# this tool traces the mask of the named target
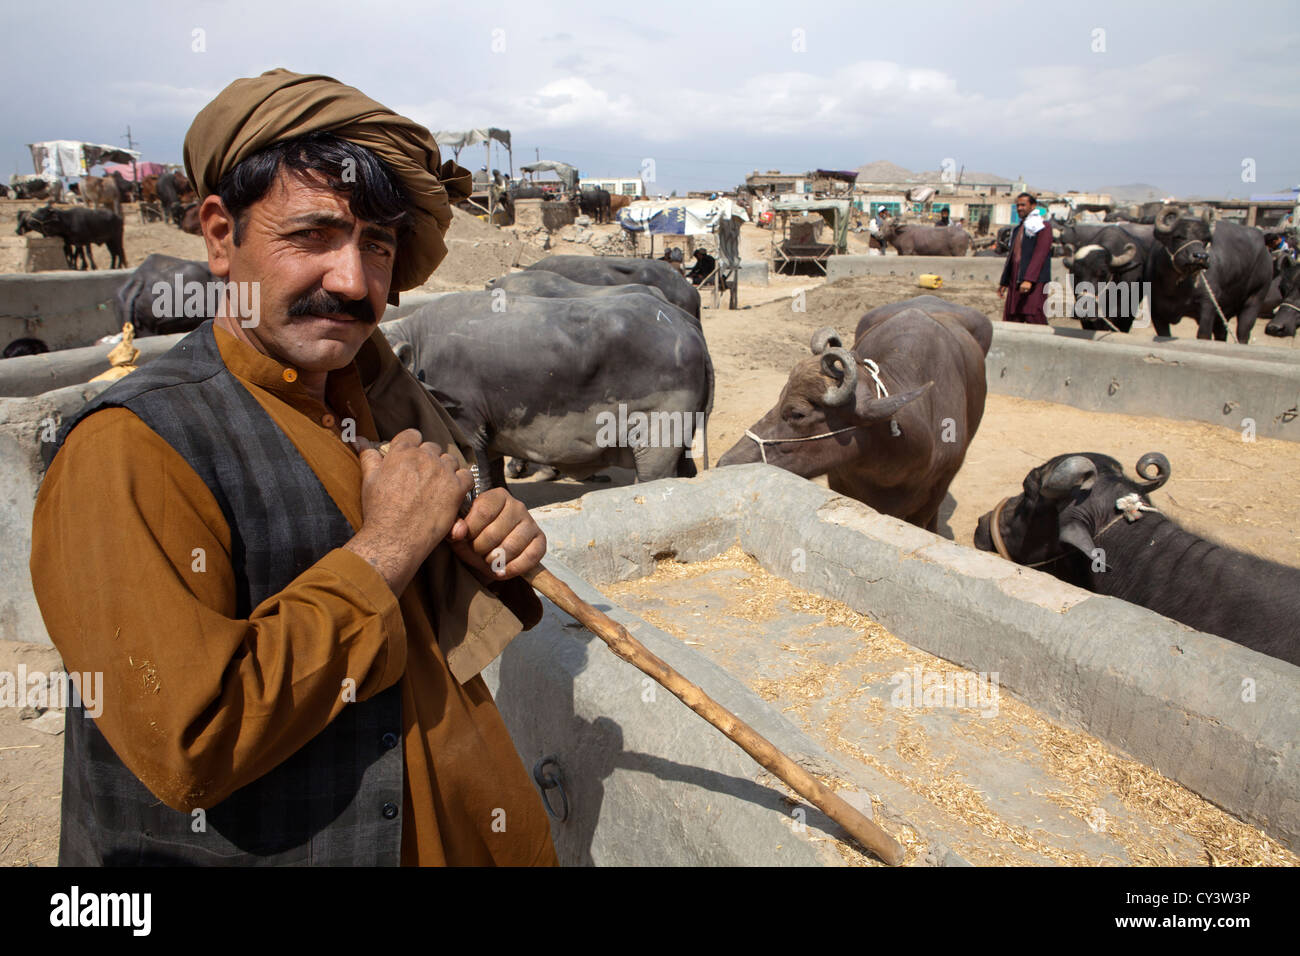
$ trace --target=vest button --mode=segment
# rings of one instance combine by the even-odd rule
[[[385,818],[390,820],[397,817],[399,810],[396,804],[387,801],[382,808],[382,813]]]
[[[323,427],[331,428],[335,425],[335,420],[333,415],[327,413],[321,419]]]
[[[381,745],[384,750],[389,750],[396,746],[399,741],[398,735],[394,733],[391,732],[385,733],[381,739]]]

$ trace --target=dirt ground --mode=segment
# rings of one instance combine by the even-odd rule
[[[1245,444],[1237,431],[1199,423],[1086,412],[1065,406],[990,395],[982,423],[941,515],[941,534],[969,545],[978,517],[1004,496],[1015,493],[1028,470],[1058,453],[1095,450],[1113,455],[1130,468],[1147,450],[1164,452],[1172,464],[1171,482],[1152,496],[1156,505],[1196,532],[1273,560],[1300,566],[1300,510],[1294,480],[1300,472],[1300,444],[1264,438]],[[812,331],[830,325],[849,338],[859,317],[870,308],[922,293],[910,280],[896,277],[865,277],[828,284],[821,278],[773,276],[768,286],[741,285],[739,310],[714,309],[706,292],[702,320],[715,366],[717,389],[709,433],[710,461],[716,460],[774,403],[794,362],[806,354]],[[53,865],[57,853],[62,737],[37,730],[16,708],[0,707],[0,865]],[[486,280],[551,253],[583,253],[591,250],[577,243],[558,243],[549,251],[459,212],[448,235],[449,257],[424,290],[480,289]],[[202,240],[162,223],[143,224],[129,205],[125,234],[127,259],[133,266],[153,251],[194,259],[206,257]],[[576,497],[607,483],[528,480],[514,484],[516,494],[531,506]],[[14,672],[21,661],[30,670],[55,668],[58,658],[51,649],[0,641],[0,672]],[[939,294],[998,318],[1001,306],[994,289],[984,283],[948,282]],[[751,225],[742,229],[742,257],[765,258],[770,234]],[[13,235],[18,211],[42,204],[0,199],[0,237]],[[0,244],[0,272],[20,272],[23,263],[14,243]],[[1251,348],[1292,346],[1257,334]],[[615,483],[631,481],[630,472],[613,470]],[[805,311],[791,308],[801,290]],[[1188,322],[1174,331],[1194,336]]]

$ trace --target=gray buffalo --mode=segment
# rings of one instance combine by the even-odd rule
[[[698,290],[673,267],[662,261],[630,257],[565,255],[548,256],[529,267],[526,271],[546,271],[556,273],[574,281],[588,285],[605,286],[636,284],[655,286],[661,290],[669,302],[686,311],[698,319],[700,315],[700,296]]]
[[[133,323],[136,336],[161,335],[191,331],[207,319],[215,317],[215,297],[208,292],[215,278],[205,263],[159,254],[150,254],[118,289],[114,300],[119,323]]]
[[[667,302],[648,294],[560,299],[513,295],[501,311],[490,291],[447,295],[382,328],[402,362],[421,379],[459,425],[475,449],[480,475],[493,487],[505,485],[504,456],[549,463],[565,474],[583,477],[608,466],[633,468],[639,481],[697,473],[691,446],[697,437],[708,461],[704,433],[713,402],[713,367],[699,322]]]
[[[1300,665],[1300,645],[1295,624],[1300,617],[1300,570],[1228,548],[1189,532],[1151,506],[1148,495],[1169,480],[1170,466],[1166,456],[1152,451],[1138,460],[1139,482],[1125,476],[1118,460],[1099,453],[1076,453],[1057,456],[1027,474],[1020,494],[1006,499],[978,521],[975,546],[1094,592],[1117,597],[1150,609],[1196,629],[1224,637],[1266,654]]]
[[[982,418],[986,395],[984,359],[992,339],[992,324],[981,312],[931,296],[922,296],[872,310],[859,321],[853,349],[845,348],[832,329],[822,329],[812,337],[812,357],[801,360],[792,370],[778,402],[719,462],[719,466],[764,461],[808,478],[827,474],[831,489],[930,531],[937,531],[939,509]]]
[[[958,256],[966,256],[971,246],[970,236],[959,226],[952,225],[945,227],[901,224],[890,218],[880,227],[879,240],[894,246],[899,255]]]
[[[488,281],[485,286],[489,290],[500,289],[509,294],[553,298],[574,298],[632,294],[651,294],[667,302],[666,296],[658,287],[638,284],[603,286],[589,285],[571,280],[558,273],[545,271],[526,271],[505,275]]]

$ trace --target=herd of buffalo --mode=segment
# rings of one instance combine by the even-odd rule
[[[706,461],[688,427],[669,443],[638,438],[601,441],[596,423],[603,418],[706,422],[714,403],[714,372],[701,321],[699,293],[673,265],[652,259],[557,255],[490,282],[482,292],[448,293],[381,327],[401,360],[446,408],[473,446],[480,474],[499,487],[530,463],[583,479],[613,465],[633,469],[638,481],[694,474]],[[809,478],[825,475],[832,490],[929,531],[938,531],[940,508],[982,420],[986,397],[985,362],[994,328],[985,314],[929,294],[876,308],[860,318],[850,341],[828,327],[813,335],[810,355],[796,363],[774,404],[716,464],[722,466],[764,462]],[[1300,664],[1300,571],[1196,537],[1150,504],[1149,494],[1170,479],[1171,465],[1159,452],[1145,455],[1130,479],[1116,459],[1096,452],[1065,452],[1028,473],[1021,488],[980,517],[975,547],[1095,592],[1122,598],[1269,655]],[[1067,226],[1063,235],[1078,282],[1149,282],[1151,318],[1160,335],[1183,316],[1194,316],[1203,336],[1226,337],[1226,319],[1236,316],[1242,342],[1278,284],[1294,315],[1300,312],[1295,268],[1285,256],[1277,269],[1259,230],[1190,217],[1170,208],[1153,222]],[[157,312],[155,287],[213,281],[204,264],[152,254],[124,283],[115,299],[120,318],[142,335],[187,331],[211,316],[204,308]],[[79,239],[103,234],[116,263],[121,256],[121,225],[99,223],[111,210],[54,210],[81,220],[52,219],[48,207],[26,215],[18,227],[62,236],[75,249]],[[1122,325],[1132,318],[1095,314],[1090,318]]]

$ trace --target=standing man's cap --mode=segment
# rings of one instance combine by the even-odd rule
[[[443,236],[452,219],[451,206],[472,194],[471,172],[451,161],[442,164],[439,148],[428,129],[374,101],[356,89],[327,76],[299,74],[276,68],[257,77],[235,80],[198,114],[184,139],[185,171],[201,199],[216,192],[220,178],[245,159],[277,142],[323,131],[370,150],[398,177],[413,207],[412,229],[396,256],[390,293],[413,289],[424,282],[448,253]]]

